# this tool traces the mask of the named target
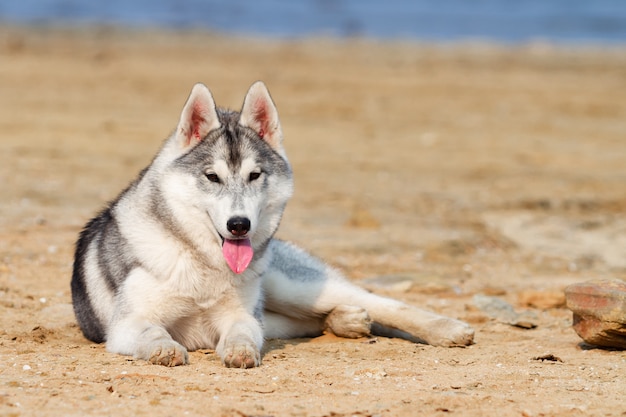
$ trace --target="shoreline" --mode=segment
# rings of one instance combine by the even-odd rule
[[[346,36],[342,37],[319,35],[312,35],[297,37],[278,37],[250,34],[239,34],[223,32],[202,28],[176,28],[153,26],[134,26],[111,24],[98,24],[20,23],[1,21],[0,33],[9,33],[40,32],[44,34],[53,33],[66,36],[78,33],[97,38],[105,36],[114,37],[129,35],[143,37],[150,36],[187,38],[214,38],[224,40],[230,39],[241,42],[258,42],[266,44],[272,44],[331,43],[340,45],[345,44],[367,44],[379,47],[400,46],[419,48],[433,48],[446,49],[469,48],[478,50],[489,49],[497,51],[508,50],[523,50],[589,52],[618,53],[626,49],[626,42],[594,42],[590,41],[572,42],[551,41],[540,37],[521,42],[510,42],[478,37],[472,37],[456,40],[423,40],[412,38],[381,38],[354,36]]]

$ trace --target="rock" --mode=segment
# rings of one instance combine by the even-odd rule
[[[476,307],[490,317],[504,323],[514,326],[526,329],[531,329],[536,327],[537,318],[530,312],[517,313],[511,305],[502,299],[497,297],[488,296],[481,294],[476,294],[473,298],[473,302]]]
[[[626,349],[626,283],[618,280],[598,280],[570,285],[565,289],[566,305],[573,313],[573,327],[577,334],[587,343],[603,347]]]

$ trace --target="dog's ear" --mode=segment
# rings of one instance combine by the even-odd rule
[[[184,106],[176,132],[176,136],[182,147],[193,145],[204,139],[209,132],[220,127],[221,125],[218,117],[214,100],[208,88],[204,84],[198,83],[193,87],[189,97]]]
[[[257,81],[249,89],[244,101],[240,117],[239,124],[252,129],[273,148],[278,151],[282,150],[282,142],[283,136],[277,110],[266,86],[262,81]]]

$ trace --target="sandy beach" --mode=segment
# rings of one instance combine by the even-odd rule
[[[585,346],[572,329],[571,312],[564,307],[563,289],[569,284],[594,279],[626,279],[626,49],[556,48],[545,44],[510,47],[474,43],[441,45],[325,39],[286,41],[224,37],[202,32],[135,31],[107,28],[91,29],[0,27],[0,318],[0,416],[142,415],[158,417],[191,415],[230,416],[626,416],[626,353]],[[194,82],[206,83],[220,106],[239,109],[248,87],[257,79],[266,81],[278,108],[296,180],[295,192],[278,234],[320,256],[369,290],[469,322],[476,330],[475,344],[467,348],[437,348],[395,339],[347,340],[326,335],[316,339],[268,340],[260,369],[225,369],[212,350],[191,352],[189,367],[165,368],[113,354],[83,338],[74,320],[69,286],[75,241],[82,226],[145,167],[177,123],[182,106]],[[533,318],[535,329],[518,328],[490,317],[474,303],[477,295],[497,297]]]

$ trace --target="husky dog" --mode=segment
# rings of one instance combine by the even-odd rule
[[[264,338],[291,338],[316,336],[327,330],[344,337],[357,337],[373,333],[402,337],[439,346],[464,346],[472,343],[474,332],[467,324],[370,293],[348,282],[337,271],[293,245],[273,238],[293,189],[292,171],[282,145],[283,135],[276,108],[264,84],[256,81],[249,89],[240,112],[218,109],[208,88],[201,84],[195,85],[184,107],[177,127],[148,167],[113,202],[86,225],[77,242],[71,287],[75,314],[84,336],[93,342],[105,342],[108,350],[167,366],[188,364],[188,350],[214,348],[226,366],[246,368],[260,365]]]

